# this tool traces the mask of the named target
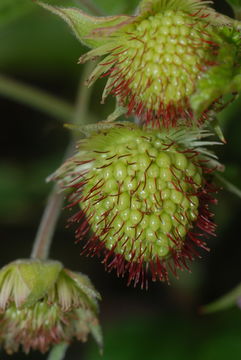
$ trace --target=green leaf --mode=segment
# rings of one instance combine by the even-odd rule
[[[241,297],[241,284],[240,284],[230,292],[224,296],[212,303],[205,306],[201,308],[201,312],[207,314],[216,312],[220,311],[225,310],[232,307],[236,305],[238,301]]]
[[[232,7],[241,8],[241,0],[226,0]]]
[[[106,35],[108,39],[109,34],[116,30],[127,23],[131,22],[133,18],[129,16],[125,15],[116,16],[98,17],[89,15],[85,13],[81,10],[76,8],[67,8],[48,5],[41,2],[37,2],[39,5],[62,18],[72,29],[77,38],[85,45],[89,47],[97,47],[102,45],[106,43]]]
[[[226,0],[227,2],[232,8],[234,12],[236,19],[241,19],[241,0]]]
[[[34,9],[35,7],[32,1],[28,0],[1,0],[0,3],[0,26],[5,25],[14,20],[26,14]]]
[[[63,360],[65,356],[68,346],[69,345],[65,343],[61,343],[63,344],[56,345],[51,351],[49,355],[47,360]]]

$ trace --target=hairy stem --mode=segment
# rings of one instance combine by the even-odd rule
[[[27,85],[12,79],[4,75],[0,75],[0,95],[10,99],[14,99],[16,101],[28,105],[33,108],[37,109],[62,121],[69,121],[73,118],[74,110],[73,106],[67,102],[43,91],[29,85]]]
[[[31,256],[32,258],[43,259],[47,259],[49,252],[51,243],[60,211],[63,201],[63,194],[59,193],[59,189],[57,184],[53,189],[50,195],[39,226],[32,251]]]
[[[63,195],[60,191],[58,185],[55,185],[49,198],[40,223],[34,243],[31,255],[32,258],[47,259],[49,255],[50,248],[52,241],[55,229],[58,219],[63,202]],[[89,105],[90,99],[91,90],[84,85],[87,75],[92,69],[94,65],[93,64],[87,64],[85,67],[80,80],[75,109],[74,116],[72,117],[73,121],[72,122],[76,125],[85,123],[87,119],[87,113]],[[73,140],[72,138],[66,154],[65,158],[68,157],[73,150]]]

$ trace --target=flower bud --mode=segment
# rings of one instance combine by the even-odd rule
[[[208,209],[208,204],[212,199],[209,193],[213,189],[204,177],[210,172],[203,157],[192,147],[186,149],[185,144],[191,144],[185,131],[162,133],[152,129],[143,130],[131,124],[119,125],[115,127],[100,131],[80,142],[79,151],[74,158],[70,159],[57,171],[56,176],[59,182],[73,190],[70,196],[70,208],[75,204],[79,204],[81,210],[69,220],[74,223],[79,223],[76,233],[77,240],[84,239],[91,228],[92,234],[84,247],[84,252],[88,254],[104,254],[103,262],[108,270],[116,269],[118,275],[129,274],[128,283],[132,281],[136,284],[140,281],[143,287],[146,282],[145,272],[149,268],[152,274],[152,279],[168,281],[168,268],[176,275],[176,268],[187,268],[187,260],[192,260],[196,252],[193,245],[207,249],[205,242],[199,238],[205,233],[214,235],[215,226],[210,219],[211,215]],[[195,227],[200,229],[195,232]]]
[[[69,342],[75,338],[81,341],[86,341],[89,332],[96,331],[96,340],[101,343],[101,335],[96,315],[98,294],[87,277],[81,274],[72,272],[63,268],[62,264],[56,261],[24,260],[19,260],[9,264],[0,270],[0,344],[10,354],[18,351],[21,346],[25,354],[31,350],[38,350],[44,353],[52,346],[63,342]]]

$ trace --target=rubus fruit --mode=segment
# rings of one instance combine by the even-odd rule
[[[207,23],[197,16],[192,16],[181,11],[173,11],[169,10],[149,17],[137,23],[130,24],[118,38],[114,38],[110,53],[99,65],[103,71],[103,75],[109,77],[103,96],[103,100],[110,93],[116,95],[120,104],[128,109],[128,115],[135,114],[141,117],[145,123],[153,123],[157,126],[164,125],[165,127],[174,126],[181,121],[190,125],[193,121],[189,100],[195,90],[197,82],[209,67],[215,64],[215,58],[219,45],[212,40],[211,28]]]
[[[146,125],[150,125],[154,128],[184,126],[201,126],[213,120],[216,113],[228,105],[241,90],[241,50],[240,22],[219,13],[211,7],[213,1],[197,0],[142,0],[139,5],[134,15],[122,15],[97,17],[86,14],[78,8],[52,6],[39,2],[41,6],[59,16],[68,23],[79,40],[92,49],[80,57],[80,63],[100,57],[104,57],[95,68],[87,81],[88,86],[92,85],[100,76],[108,79],[103,94],[102,103],[110,93],[115,96],[117,101],[116,111],[108,117],[108,121],[112,121],[122,114],[127,116],[135,115]]]
[[[126,124],[98,132],[80,142],[78,153],[60,168],[56,175],[59,180],[72,190],[70,197],[70,207],[77,203],[82,209],[69,220],[74,223],[80,223],[76,231],[77,240],[86,239],[90,229],[91,234],[84,247],[84,252],[88,254],[104,254],[103,262],[109,270],[116,269],[118,275],[129,274],[128,283],[132,281],[136,284],[140,281],[143,287],[146,282],[146,269],[150,269],[153,280],[159,279],[168,282],[168,267],[176,275],[176,268],[188,268],[187,260],[192,260],[196,252],[192,245],[196,245],[205,249],[207,244],[199,238],[204,234],[214,234],[215,226],[210,219],[211,215],[208,209],[208,204],[212,199],[209,193],[212,189],[205,179],[205,173],[211,171],[206,166],[204,161],[194,149],[186,149],[184,145],[178,141],[178,133],[161,133],[156,130],[143,130],[131,124]],[[200,228],[197,233],[195,227]]]
[[[92,84],[99,76],[107,76],[108,80],[103,95],[103,102],[109,93],[117,96],[117,101],[120,106],[126,109],[127,115],[137,115],[146,124],[151,124],[155,127],[174,127],[178,125],[201,125],[209,116],[209,110],[218,109],[218,102],[221,98],[219,89],[211,104],[199,94],[199,82],[203,77],[209,79],[206,89],[209,93],[209,87],[221,80],[211,78],[210,70],[230,61],[232,50],[228,50],[228,58],[226,52],[222,59],[220,55],[222,49],[229,46],[232,41],[222,34],[224,24],[217,24],[218,14],[208,7],[206,1],[190,1],[186,2],[182,1],[156,1],[156,8],[150,0],[150,7],[146,6],[132,22],[118,29],[106,38],[106,43],[101,47],[93,50],[80,58],[80,62],[84,62],[88,59],[100,55],[106,55],[89,78],[88,85]],[[195,109],[199,114],[195,114],[192,107],[191,98],[198,93],[198,98],[195,98]],[[237,67],[238,54],[235,64],[234,58],[233,66]],[[200,102],[200,106],[196,104]]]

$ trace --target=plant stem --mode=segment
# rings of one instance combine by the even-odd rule
[[[43,260],[48,258],[49,253],[55,229],[58,219],[63,202],[63,193],[61,193],[59,186],[55,185],[50,195],[45,209],[35,238],[31,255],[32,258],[42,259]],[[74,125],[82,124],[86,122],[87,114],[88,109],[90,100],[91,90],[84,85],[87,75],[92,69],[94,65],[93,63],[90,63],[85,66],[80,80],[76,103],[74,116],[72,117]],[[74,142],[72,138],[65,157],[68,157],[73,150],[73,144]]]
[[[91,94],[91,89],[86,86],[85,83],[86,80],[96,65],[96,62],[90,62],[85,65],[78,88],[77,93],[77,99],[75,107],[75,112],[73,118],[73,124],[77,126],[79,125],[83,125],[87,123],[87,117],[90,100]]]
[[[219,311],[225,310],[234,306],[238,303],[238,301],[241,296],[241,284],[239,284],[239,285],[227,294],[212,303],[205,306],[201,308],[201,312],[205,314],[213,313]]]
[[[58,98],[54,96],[29,85],[27,85],[12,79],[4,75],[0,75],[0,94],[5,97],[30,106],[56,118],[63,121],[70,121],[73,117],[74,111],[74,107],[70,104],[64,100]]]
[[[32,251],[31,258],[43,259],[47,259],[49,252],[51,243],[60,211],[63,201],[63,194],[59,193],[59,189],[57,184],[53,189],[50,195],[39,226]]]
[[[215,176],[220,183],[222,185],[230,192],[237,196],[237,197],[241,198],[241,190],[236,186],[227,180],[222,176],[218,174],[215,175]]]

